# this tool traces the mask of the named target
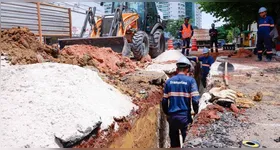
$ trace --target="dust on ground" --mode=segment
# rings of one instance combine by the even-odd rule
[[[246,109],[241,109],[240,113],[234,113],[226,109],[223,111],[212,111],[206,110],[207,116],[200,114],[197,117],[201,116],[205,118],[202,121],[203,125],[198,124],[200,119],[195,119],[193,126],[190,130],[185,143],[184,147],[195,148],[237,148],[242,147],[241,142],[244,140],[258,141],[263,148],[279,148],[280,146],[278,142],[280,129],[279,127],[280,118],[278,114],[280,113],[280,96],[279,92],[280,88],[278,83],[280,79],[279,68],[279,62],[255,62],[256,56],[245,58],[235,58],[233,57],[228,59],[230,63],[257,67],[257,69],[245,70],[241,70],[230,73],[229,88],[242,93],[245,102],[250,102],[251,106]],[[257,93],[262,93],[263,96],[260,102],[253,101],[254,97]],[[216,77],[217,80],[223,81],[222,77]],[[212,118],[211,121],[209,124],[209,118]],[[200,126],[197,129],[196,126]]]
[[[231,134],[239,138],[237,140],[255,140],[259,141],[262,147],[273,148],[280,148],[280,143],[273,140],[280,137],[278,133],[280,133],[280,115],[279,117],[280,109],[280,92],[279,94],[280,89],[279,85],[280,77],[278,70],[279,63],[274,66],[272,68],[273,64],[267,64],[267,66],[271,68],[264,67],[259,70],[255,70],[249,73],[251,75],[249,76],[245,74],[249,72],[245,72],[242,74],[245,76],[233,77],[231,82],[230,80],[230,85],[232,89],[237,89],[247,95],[251,99],[260,91],[263,95],[263,99],[259,102],[255,102],[255,106],[245,112],[245,114],[248,118],[248,122],[253,123],[247,130],[237,130],[231,131]],[[262,62],[260,65],[265,66]]]

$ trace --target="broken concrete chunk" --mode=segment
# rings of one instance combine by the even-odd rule
[[[201,97],[199,101],[199,112],[204,109],[209,105],[212,103],[209,102],[212,97],[210,93],[204,93]]]
[[[71,132],[73,131],[56,132],[54,136],[57,144],[64,147],[64,148],[68,148],[73,146],[82,140],[87,136],[91,134],[97,134],[97,132],[101,125],[101,121],[98,121],[96,124],[91,127],[89,126],[84,126],[80,124],[79,124],[75,127],[77,128],[75,133]]]

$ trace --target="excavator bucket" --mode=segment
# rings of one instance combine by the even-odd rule
[[[114,51],[118,53],[122,53],[123,48],[125,44],[125,40],[123,36],[118,36],[114,37],[107,37],[89,38],[80,38],[64,39],[60,39],[58,40],[60,47],[60,49],[62,49],[66,46],[75,45],[90,45],[100,47],[109,47]]]

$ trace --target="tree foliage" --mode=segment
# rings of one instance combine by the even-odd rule
[[[228,25],[224,25],[222,26],[217,28],[219,34],[218,35],[218,39],[224,39],[228,42],[232,42],[234,38],[235,38],[240,34],[240,30],[236,27],[229,27]]]
[[[259,15],[258,16],[258,11],[260,7],[266,7],[268,10],[268,15],[272,16],[275,20],[278,14],[279,17],[280,13],[280,3],[278,2],[271,2],[257,1],[255,2],[250,1],[246,2],[199,2],[200,5],[201,3],[201,9],[207,13],[211,13],[214,17],[218,18],[216,21],[224,20],[226,22],[232,27],[238,27],[243,30],[246,30],[248,25],[252,23],[258,19]]]
[[[182,18],[183,19],[173,20],[168,20],[166,28],[166,32],[168,32],[174,37],[178,37],[178,33],[182,24],[184,23],[184,19]],[[189,23],[192,23],[192,19],[191,20],[190,18]],[[194,27],[193,27],[194,29],[196,28]]]

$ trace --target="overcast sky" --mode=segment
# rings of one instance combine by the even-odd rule
[[[211,15],[212,14],[207,14],[204,12],[202,12],[202,27],[203,29],[207,29],[211,28],[211,24],[213,23],[216,18]],[[221,26],[222,25],[226,23],[222,21],[218,21],[220,22],[216,22],[215,25],[217,27]]]

